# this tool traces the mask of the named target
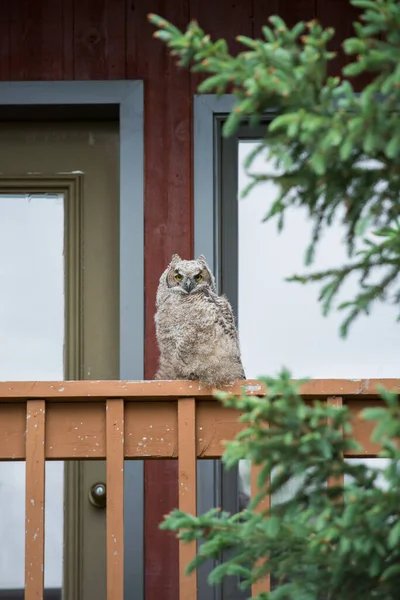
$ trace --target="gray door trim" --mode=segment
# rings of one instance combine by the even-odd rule
[[[222,125],[234,107],[236,100],[234,95],[221,95],[206,94],[194,96],[194,244],[195,257],[203,253],[215,273],[218,290],[227,293],[235,312],[237,311],[237,216],[232,209],[231,196],[238,197],[238,179],[237,149],[239,140],[254,136],[254,130],[242,125],[235,135],[226,139],[222,139]],[[197,500],[198,512],[202,513],[212,507],[221,506],[226,510],[233,512],[238,511],[238,473],[236,468],[229,471],[222,469],[220,461],[198,461],[198,495]],[[246,596],[245,592],[238,590],[236,578],[227,578],[220,588],[210,588],[207,583],[207,577],[213,565],[211,561],[199,571],[199,600],[241,600]],[[261,137],[262,127],[257,127],[257,134]]]
[[[121,379],[142,379],[144,370],[144,355],[143,351],[144,337],[144,320],[137,317],[144,314],[144,305],[143,290],[138,285],[138,281],[144,281],[144,194],[143,83],[139,81],[56,81],[52,82],[0,82],[0,106],[33,105],[113,105],[119,108],[120,144],[120,193],[121,259],[120,306],[121,311],[120,324],[120,363]]]
[[[234,97],[230,95],[225,95],[218,97],[214,95],[194,95],[194,122],[193,126],[194,136],[194,249],[195,257],[204,254],[216,277],[217,285],[219,289],[221,279],[219,253],[219,244],[217,228],[217,214],[219,198],[219,151],[220,137],[217,133],[219,120],[223,120],[234,106]],[[211,508],[222,504],[221,489],[221,468],[220,461],[198,460],[197,465],[197,505],[198,513],[202,514]],[[207,584],[207,578],[214,565],[211,561],[199,569],[198,580],[198,600],[220,600],[222,596],[222,589],[216,587],[212,588]]]
[[[120,379],[142,379],[144,374],[144,189],[144,126],[143,81],[55,81],[51,82],[0,82],[0,115],[2,107],[35,106],[64,106],[68,107],[113,106],[119,110],[120,154]],[[125,598],[133,596],[139,600],[144,598],[143,571],[143,492],[143,461],[128,461],[125,470],[125,563],[129,568],[125,568]]]
[[[235,102],[234,95],[223,95],[219,97],[208,93],[207,95],[194,95],[194,241],[195,257],[203,253],[214,272],[218,276],[218,250],[216,240],[216,211],[219,194],[218,173],[218,163],[220,136],[216,135],[218,127],[231,111]],[[214,235],[209,235],[211,229]]]

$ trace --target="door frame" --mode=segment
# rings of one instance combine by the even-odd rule
[[[222,125],[235,106],[236,100],[234,94],[195,94],[193,100],[194,164],[193,174],[194,182],[194,245],[195,257],[204,254],[215,275],[218,292],[227,292],[227,283],[223,281],[223,271],[221,267],[221,258],[224,253],[223,242],[220,229],[228,230],[232,223],[231,218],[222,219],[222,196],[236,194],[234,189],[224,190],[222,184],[223,158]],[[216,506],[221,506],[230,512],[238,512],[238,473],[236,469],[228,471],[222,469],[221,460],[197,461],[198,479],[202,483],[198,485],[197,499],[198,515]],[[243,591],[238,590],[236,578],[227,578],[220,586],[211,588],[207,582],[208,576],[217,563],[210,560],[201,567],[198,580],[199,600],[222,600],[226,598],[242,599],[245,595]],[[237,171],[237,165],[230,160],[230,166],[234,176]],[[235,295],[228,293],[234,309],[236,309]],[[232,144],[236,142],[238,136],[234,136]],[[236,252],[231,246],[230,252]]]
[[[219,161],[220,151],[220,141],[218,135],[218,125],[231,111],[234,105],[235,99],[233,95],[195,94],[193,100],[193,130],[194,145],[193,149],[194,203],[194,248],[195,256],[206,255],[207,261],[216,277],[217,286],[219,290],[221,281],[218,237],[217,233],[218,221],[218,200],[220,196],[219,181],[220,166]],[[197,506],[198,514],[202,514],[211,508],[222,505],[223,487],[221,461],[211,460],[203,461],[197,460],[198,483],[197,494]],[[222,600],[224,593],[223,586],[211,587],[207,584],[207,579],[211,571],[216,565],[216,561],[209,561],[200,568],[198,580],[198,588],[199,600]],[[235,496],[235,477],[233,482],[230,477],[231,493]]]
[[[41,114],[51,114],[51,110],[55,109],[60,120],[69,114],[76,119],[89,117],[91,107],[99,117],[109,115],[110,108],[115,110],[115,115],[119,115],[120,193],[120,379],[143,380],[144,372],[144,115],[143,82],[138,80],[124,81],[61,81],[39,82],[0,82],[0,119],[26,118],[32,108],[44,109]],[[125,530],[125,564],[129,565],[124,577],[125,597],[135,596],[139,600],[144,597],[143,527],[144,505],[143,461],[130,461],[126,463],[124,489],[126,511],[124,516]],[[70,548],[66,559],[74,577],[79,574],[79,547]],[[127,498],[135,500],[135,511]],[[78,546],[78,536],[71,536]],[[80,600],[76,596],[65,600]]]

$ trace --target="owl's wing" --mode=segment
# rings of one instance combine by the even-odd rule
[[[230,304],[228,300],[225,296],[217,296],[216,294],[212,294],[214,302],[217,308],[218,322],[225,333],[228,336],[236,343],[237,349],[237,361],[240,365],[241,369],[241,374],[240,378],[244,380],[246,378],[241,359],[241,355],[239,342],[237,329],[236,327],[234,315]]]
[[[204,289],[206,299],[215,306],[218,323],[226,334],[238,343],[238,336],[234,317],[232,309],[228,299],[224,296],[219,296],[207,288]]]

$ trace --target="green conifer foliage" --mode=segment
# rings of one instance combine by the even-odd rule
[[[378,301],[392,302],[399,313],[400,219],[400,2],[392,0],[351,0],[352,4],[362,9],[361,20],[355,24],[355,36],[344,41],[344,50],[352,58],[339,77],[327,77],[328,65],[334,55],[326,47],[334,32],[315,21],[300,23],[290,30],[279,16],[269,18],[270,25],[263,28],[263,40],[239,36],[245,50],[232,57],[224,40],[212,41],[194,21],[183,32],[157,15],[148,16],[157,29],[155,36],[167,44],[179,65],[208,74],[198,91],[221,94],[231,91],[237,102],[224,127],[224,136],[232,135],[243,120],[258,124],[266,110],[275,111],[264,138],[245,165],[249,170],[255,157],[261,154],[274,162],[274,173],[253,173],[249,189],[271,179],[280,192],[268,208],[265,219],[276,219],[282,229],[286,212],[305,206],[314,224],[313,235],[306,253],[306,263],[311,264],[321,235],[337,215],[342,215],[348,250],[348,263],[326,271],[291,277],[299,282],[321,281],[320,299],[324,313],[329,313],[345,280],[356,273],[359,283],[355,297],[339,306],[345,315],[340,333],[345,336],[351,323]],[[210,557],[218,559],[226,549],[230,558],[218,564],[209,577],[214,585],[230,574],[240,576],[240,584],[251,596],[250,585],[271,573],[277,583],[272,592],[259,594],[258,600],[398,600],[400,585],[400,406],[396,394],[381,389],[382,406],[366,409],[361,417],[376,422],[372,439],[382,446],[381,456],[389,460],[382,474],[385,486],[378,484],[378,473],[372,467],[346,461],[343,456],[353,450],[362,455],[362,450],[354,440],[349,410],[322,402],[306,403],[299,393],[300,382],[293,383],[286,369],[278,377],[262,379],[267,391],[263,398],[219,394],[220,401],[241,411],[244,429],[227,447],[222,461],[230,468],[245,458],[260,466],[259,492],[245,511],[235,516],[216,509],[198,517],[174,510],[160,527],[178,532],[182,540],[203,539],[199,554],[188,568],[194,570]],[[259,512],[256,508],[264,494],[278,495],[289,482],[297,481],[295,493]],[[370,83],[357,95],[353,89],[352,77],[370,72]],[[338,485],[326,486],[333,477]]]
[[[399,271],[400,259],[400,117],[400,3],[393,0],[351,0],[353,5],[363,9],[361,21],[354,23],[355,36],[344,41],[344,51],[353,58],[338,77],[327,77],[328,65],[336,54],[326,49],[335,31],[331,28],[324,29],[316,20],[298,24],[290,30],[279,16],[270,16],[270,26],[263,26],[264,40],[238,36],[245,49],[235,57],[230,55],[225,40],[212,41],[195,22],[191,22],[184,33],[157,15],[148,16],[158,29],[154,35],[166,43],[182,68],[192,64],[192,70],[209,74],[199,88],[199,92],[221,94],[229,90],[235,95],[237,102],[224,127],[224,136],[232,135],[243,118],[256,125],[266,110],[273,110],[275,115],[262,142],[247,160],[247,170],[257,155],[264,154],[275,164],[274,173],[250,173],[252,181],[244,193],[270,179],[278,185],[279,193],[267,211],[265,219],[277,218],[279,228],[283,227],[285,212],[299,206],[306,207],[314,225],[312,239],[306,253],[306,264],[312,264],[317,243],[326,228],[339,213],[345,225],[349,264],[306,276],[297,275],[289,279],[300,282],[322,281],[320,297],[324,314],[328,313],[344,281],[353,273],[358,275],[359,286],[356,296],[338,307],[346,313],[340,333],[345,336],[349,326],[361,313],[368,313],[373,303],[382,300],[393,302],[399,313],[400,297]],[[372,73],[371,82],[360,94],[356,94],[351,83],[352,78],[366,72]]]

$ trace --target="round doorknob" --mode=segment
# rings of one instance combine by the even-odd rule
[[[92,485],[89,491],[89,500],[94,507],[99,508],[104,508],[106,505],[106,484],[101,482]]]

